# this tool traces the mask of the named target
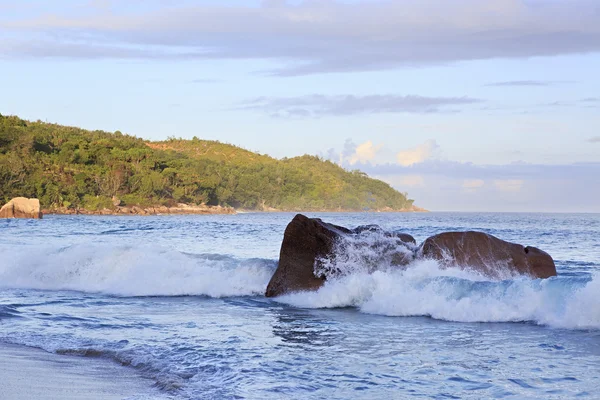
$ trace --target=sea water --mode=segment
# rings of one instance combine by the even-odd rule
[[[309,214],[346,227],[377,223],[387,230],[411,233],[419,242],[436,233],[455,230],[480,230],[510,241],[542,248],[555,258],[559,276],[539,281],[509,275],[494,281],[467,270],[441,269],[435,261],[417,261],[404,271],[364,266],[366,246],[351,247],[336,267],[345,271],[316,292],[291,294],[269,300],[262,295],[275,268],[285,227],[295,214],[281,213],[236,215],[119,217],[115,216],[47,216],[41,220],[0,220],[0,342],[37,347],[50,352],[113,360],[154,381],[160,397],[175,399],[281,399],[494,398],[600,398],[600,214],[359,213]]]

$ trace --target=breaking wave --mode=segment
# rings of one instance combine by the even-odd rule
[[[276,266],[276,261],[263,259],[238,259],[223,255],[207,254],[193,255],[154,246],[75,245],[56,249],[40,248],[20,254],[5,253],[6,257],[0,260],[0,287],[48,290],[68,290],[103,293],[124,296],[160,296],[203,295],[213,297],[244,296],[262,295],[267,284]]]
[[[328,277],[325,284],[319,291],[294,293],[276,298],[277,302],[305,308],[330,308],[353,307],[364,313],[392,316],[427,316],[435,319],[462,322],[527,322],[569,329],[600,329],[600,273],[570,273],[544,280],[507,275],[496,281],[466,268],[444,268],[434,260],[416,260],[405,266],[393,266],[395,260],[418,250],[413,246],[398,246],[397,238],[374,232],[338,246],[335,259],[318,264],[315,271]],[[262,296],[277,263],[274,259],[241,259],[219,254],[189,254],[158,246],[121,246],[96,244],[92,245],[76,245],[59,248],[38,247],[27,252],[4,253],[5,257],[0,262],[0,287],[45,290],[70,290],[124,296],[180,296],[184,295],[216,297],[247,296]],[[16,316],[12,310],[0,309],[0,318]]]
[[[301,292],[282,296],[277,300],[297,307],[316,308],[357,307],[361,312],[391,316],[427,316],[437,319],[461,322],[529,322],[556,327],[578,329],[600,329],[600,298],[596,295],[600,290],[600,277],[558,278],[532,280],[527,278],[498,281],[486,281],[479,275],[469,271],[442,269],[432,260],[418,262],[405,271],[376,271],[371,274],[363,273],[350,274],[327,282],[321,289],[315,292]]]
[[[328,279],[319,291],[294,293],[279,297],[277,301],[304,308],[323,308],[356,307],[362,312],[390,316],[427,316],[437,319],[460,322],[529,322],[556,327],[574,329],[600,329],[600,299],[597,295],[600,290],[600,274],[581,274],[554,277],[549,279],[533,279],[515,276],[508,272],[501,274],[501,279],[493,280],[467,267],[459,268],[444,268],[435,260],[416,260],[405,266],[393,266],[394,252],[400,251],[401,256],[410,250],[417,252],[418,248],[397,246],[397,238],[374,232],[356,239],[347,240],[337,245],[335,259],[323,260],[315,270]]]

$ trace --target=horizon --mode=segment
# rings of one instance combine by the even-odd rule
[[[0,113],[94,130],[119,131],[150,141],[168,140],[168,136],[216,140],[279,159],[309,154],[331,160],[349,170],[358,169],[409,195],[419,207],[438,212],[491,212],[600,213],[600,79],[596,72],[600,67],[600,7],[591,0],[495,0],[484,4],[474,0],[438,1],[230,1],[226,7],[215,1],[125,1],[97,0],[82,2],[23,1],[18,4],[0,0],[0,86],[5,94],[0,99]]]

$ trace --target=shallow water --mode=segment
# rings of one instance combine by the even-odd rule
[[[360,250],[342,260],[348,273],[314,293],[291,294],[274,300],[261,296],[276,265],[283,232],[293,213],[208,216],[101,217],[97,216],[49,216],[40,221],[0,219],[0,341],[37,347],[56,353],[109,358],[133,368],[152,379],[168,398],[273,398],[475,398],[597,398],[600,379],[600,214],[501,214],[436,213],[416,214],[318,214],[323,220],[350,227],[374,222],[389,230],[409,232],[419,241],[442,231],[475,229],[548,251],[555,258],[560,276],[543,281],[512,277],[495,282],[468,271],[442,270],[432,261],[417,262],[404,272],[383,270],[368,274],[362,266]]]

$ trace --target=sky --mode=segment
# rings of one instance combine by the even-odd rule
[[[152,140],[193,136],[230,143],[278,158],[310,154],[328,158],[350,170],[359,169],[410,195],[420,207],[440,211],[600,212],[600,0],[306,0],[222,1],[198,0],[0,0],[0,113],[92,129],[117,130]]]

